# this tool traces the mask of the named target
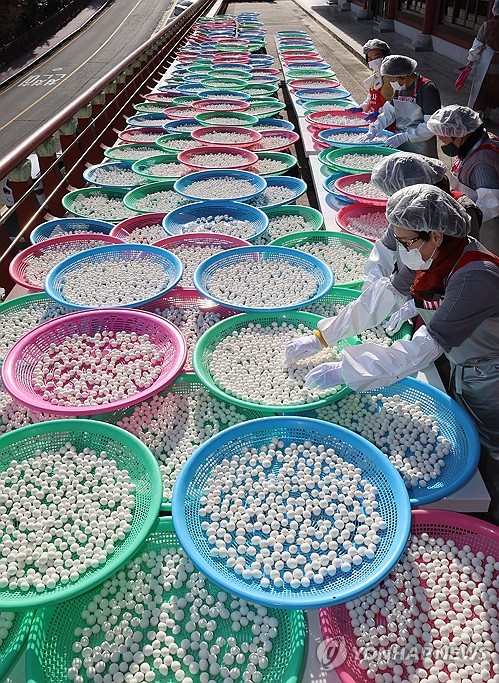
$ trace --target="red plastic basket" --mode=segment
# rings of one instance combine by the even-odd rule
[[[187,349],[184,337],[175,326],[162,318],[143,311],[116,309],[87,310],[62,316],[42,324],[26,334],[11,348],[5,357],[2,367],[2,379],[5,389],[20,402],[36,410],[69,416],[88,415],[117,410],[142,401],[160,391],[174,380],[180,372],[185,362]],[[45,400],[34,388],[35,377],[41,361],[51,355],[51,344],[59,345],[75,334],[94,336],[97,332],[112,331],[116,332],[125,331],[149,335],[150,340],[162,354],[162,364],[160,376],[146,389],[141,390],[130,396],[106,404],[63,406],[53,405],[49,400]]]
[[[135,230],[153,225],[159,224],[161,226],[166,213],[151,213],[133,217],[125,220],[117,224],[110,232],[110,234],[125,242],[129,242],[133,241],[132,237]]]
[[[269,151],[276,152],[287,149],[296,143],[300,138],[299,134],[294,131],[290,131],[282,128],[272,129],[261,131],[262,139],[252,148],[258,152],[265,152]],[[272,143],[267,139],[277,137],[283,139],[282,143]]]
[[[165,129],[158,127],[135,127],[118,132],[118,139],[131,143],[138,143],[143,142],[145,145],[148,142],[155,142],[158,137],[165,134]],[[148,140],[144,141],[140,139],[142,135],[148,135]]]
[[[228,134],[237,133],[248,136],[249,140],[248,142],[237,142],[237,148],[251,148],[262,139],[261,133],[248,128],[233,126],[206,126],[192,131],[191,137],[204,145],[208,145],[214,147],[225,147],[230,143],[224,142],[225,143],[204,142],[204,137],[210,133],[226,133]]]
[[[469,546],[474,553],[482,552],[487,556],[499,557],[499,527],[463,514],[439,510],[418,510],[412,512],[411,534],[427,533],[434,538],[452,539],[460,549],[465,545]],[[346,606],[340,605],[319,610],[325,657],[329,660],[322,663],[328,666],[333,659],[335,671],[341,683],[371,683],[372,680],[360,666],[356,640]],[[377,616],[376,622],[385,624],[386,620]],[[423,586],[425,582],[420,579]],[[421,648],[425,644],[421,642]]]
[[[297,90],[304,89],[319,88],[339,88],[341,85],[339,81],[332,79],[314,79],[313,77],[308,79],[293,79],[288,82],[288,88],[293,92]]]
[[[376,236],[367,234],[361,230],[355,230],[349,227],[349,221],[354,218],[357,218],[371,214],[376,214],[383,213],[382,207],[378,206],[371,206],[367,204],[354,204],[344,207],[339,210],[336,215],[336,222],[342,231],[361,237],[374,243],[377,239],[381,239],[382,235]],[[388,222],[386,219],[386,227],[388,227]]]
[[[222,111],[241,112],[249,109],[250,105],[248,101],[229,99],[225,101],[220,99],[203,99],[192,102],[192,106],[197,112],[208,111]]]
[[[160,103],[167,100],[171,100],[180,96],[180,93],[172,90],[173,91],[157,92],[149,93],[144,96],[144,99],[151,102],[156,102]]]
[[[321,111],[309,113],[305,117],[306,121],[312,125],[316,130],[326,130],[334,128],[357,127],[360,125],[359,120],[364,121],[366,116],[363,112],[359,113],[355,113],[345,110],[325,110]],[[348,123],[342,122],[336,123],[327,123],[321,122],[321,119],[327,116],[338,117],[347,117],[352,120]]]
[[[221,167],[216,165],[216,155],[221,154],[229,154],[234,156],[234,165],[228,166],[223,166],[223,169],[239,170],[254,165],[258,160],[257,155],[253,152],[242,148],[223,146],[200,146],[200,147],[182,151],[178,155],[178,161],[194,169],[199,170],[220,169]],[[193,161],[194,158],[200,155],[214,156],[214,160],[212,166],[207,159],[206,165],[201,165]]]
[[[178,309],[194,309],[198,311],[215,313],[219,315],[221,319],[225,319],[241,312],[224,307],[203,297],[194,289],[177,287],[167,295],[146,305],[143,310],[154,312],[160,311],[171,305]],[[194,372],[192,364],[192,348],[188,348],[186,360],[182,371],[190,373]]]
[[[353,174],[337,179],[334,184],[335,188],[342,194],[355,201],[362,204],[368,204],[379,207],[382,206],[386,206],[388,198],[384,199],[373,198],[355,194],[352,192],[346,191],[345,188],[355,182],[370,183],[371,179],[371,174],[366,173],[364,174]]]
[[[43,285],[37,285],[29,281],[26,271],[30,262],[37,258],[61,245],[74,246],[81,246],[81,251],[94,247],[97,245],[87,246],[91,242],[100,242],[100,246],[104,246],[108,244],[122,244],[123,240],[115,236],[98,233],[93,234],[89,233],[83,234],[73,234],[47,239],[42,242],[35,244],[20,252],[14,257],[9,266],[9,274],[16,283],[33,291],[44,291]],[[61,256],[61,260],[64,260],[65,256]]]

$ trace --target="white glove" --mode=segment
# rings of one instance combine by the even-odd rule
[[[368,132],[364,135],[360,141],[363,142],[368,142],[375,138],[379,133],[381,129],[379,127],[377,122],[375,123],[370,125],[369,128]]]
[[[411,319],[417,315],[417,309],[414,300],[412,299],[404,304],[400,309],[393,314],[388,321],[384,323],[384,328],[389,335],[391,336],[397,332],[406,321]]]
[[[305,384],[308,388],[323,389],[343,384],[342,369],[342,361],[338,362],[334,362],[324,363],[311,370],[305,377]]]
[[[287,367],[292,364],[312,356],[316,354],[324,348],[323,344],[315,334],[310,335],[304,335],[294,339],[285,346],[285,355],[283,365]]]
[[[370,255],[364,266],[364,284],[362,290],[363,292],[372,284],[382,277],[390,277],[393,273],[397,252],[385,246],[381,240],[377,240],[374,245]]]
[[[408,141],[409,137],[408,133],[402,132],[394,135],[390,137],[385,141],[384,146],[390,148],[397,148],[404,144],[404,143]]]
[[[483,213],[483,220],[484,222],[493,218],[499,215],[499,189],[481,188],[476,189],[477,197],[476,203],[477,205]]]

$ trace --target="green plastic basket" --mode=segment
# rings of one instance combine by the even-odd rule
[[[250,106],[248,110],[246,110],[249,114],[255,116],[259,119],[272,117],[281,112],[287,106],[276,98],[259,98],[250,100]]]
[[[250,84],[245,87],[244,92],[250,95],[255,98],[265,98],[273,95],[278,92],[280,86],[261,83]]]
[[[208,89],[213,88],[224,90],[229,90],[236,91],[243,90],[248,82],[246,78],[245,80],[232,78],[217,78],[212,77],[208,78],[204,78],[199,82]]]
[[[32,457],[36,449],[59,448],[69,441],[79,449],[89,447],[98,451],[106,451],[108,457],[116,460],[118,467],[127,470],[132,480],[136,484],[135,497],[136,504],[133,512],[132,529],[123,541],[116,542],[116,549],[104,564],[97,568],[90,568],[77,580],[64,585],[59,582],[54,589],[39,593],[31,587],[28,591],[0,589],[0,610],[13,611],[37,608],[71,599],[97,585],[113,573],[136,552],[151,529],[159,513],[161,502],[161,480],[159,467],[151,452],[137,438],[114,426],[97,421],[81,419],[64,419],[22,427],[0,437],[0,470],[5,470],[13,459],[19,461]]]
[[[372,157],[387,157],[400,151],[397,149],[392,149],[379,146],[363,146],[360,150],[359,147],[347,147],[339,149],[327,150],[324,156],[325,163],[334,170],[341,173],[350,173],[354,174],[363,173],[370,173],[370,171],[365,169],[342,165],[341,160],[343,156],[351,154],[362,155]]]
[[[120,222],[131,217],[130,212],[131,207],[123,204],[124,198],[128,191],[123,189],[114,189],[102,187],[87,187],[89,188],[78,189],[70,192],[62,197],[62,204],[65,209],[76,216],[87,218],[93,218],[107,221],[113,223]],[[119,205],[117,202],[115,208],[113,205],[113,211],[112,216],[106,215],[90,215],[80,212],[74,208],[74,201],[81,196],[93,196],[95,195],[103,196],[109,199],[118,199],[122,201]]]
[[[54,302],[45,292],[35,293],[11,299],[0,304],[0,328],[5,329],[7,318],[11,328],[15,319],[19,327],[16,341],[22,336],[38,325],[66,313],[74,312],[74,309],[62,307]],[[4,357],[10,347],[0,330],[0,363],[3,362]],[[29,312],[29,318],[36,315],[36,321],[34,325],[26,324],[26,316]],[[58,312],[62,309],[63,313]]]
[[[174,191],[173,186],[175,181],[170,180],[148,184],[135,189],[127,193],[124,198],[125,206],[135,211],[139,214],[154,213],[167,213],[175,208],[192,203],[191,201],[177,194],[176,202],[176,206],[167,205],[163,199],[158,196],[155,200],[154,196],[162,192]],[[148,198],[154,205],[147,208],[139,208],[138,201]]]
[[[11,628],[10,628],[7,636],[0,647],[0,680],[4,681],[17,662],[24,648],[33,620],[35,614],[34,610],[25,612],[20,612],[16,614]]]
[[[173,105],[176,106],[182,106],[190,104],[195,101],[199,101],[199,97],[196,95],[186,95],[184,96],[180,96],[173,99]]]
[[[336,73],[331,70],[332,69],[298,68],[295,69],[291,68],[285,73],[286,80],[296,79],[305,77],[326,78],[328,79],[336,76]]]
[[[340,100],[328,99],[322,100],[308,100],[303,103],[303,108],[309,113],[318,111],[323,110],[325,106],[333,106],[333,109],[338,107],[338,110],[343,110],[349,107],[352,107],[353,105],[352,101],[344,100]]]
[[[149,102],[141,102],[133,105],[134,110],[138,113],[162,113],[164,109],[171,105],[167,103]]]
[[[372,250],[373,244],[367,240],[356,236],[344,233],[329,231],[325,231],[308,231],[300,232],[278,238],[272,242],[272,246],[283,246],[292,248],[296,248],[305,243],[314,242],[319,242],[339,245],[347,247],[364,256],[366,261]],[[350,287],[362,286],[363,280],[359,279],[341,282],[338,281],[341,276],[333,269],[335,276],[335,286]]]
[[[306,312],[293,310],[283,313],[244,313],[221,321],[205,332],[198,341],[195,347],[193,355],[193,367],[201,382],[213,393],[221,399],[247,409],[259,411],[266,414],[290,414],[311,409],[334,402],[351,393],[351,389],[345,386],[340,391],[310,403],[288,406],[253,403],[233,396],[220,387],[213,379],[208,367],[209,356],[220,342],[235,331],[245,327],[250,323],[270,324],[274,322],[287,322],[297,325],[302,323],[312,330],[316,328],[322,317]],[[358,338],[354,337],[342,340],[337,344],[340,350],[348,346],[359,344]]]
[[[250,73],[243,69],[238,69],[234,67],[233,68],[217,69],[210,69],[211,73],[210,78],[218,80],[224,80],[228,79],[231,80],[235,79],[243,81],[246,83],[252,78]]]
[[[309,231],[322,230],[324,222],[322,214],[317,210],[307,206],[301,205],[286,205],[262,210],[269,216],[269,225],[267,232],[271,237],[272,233],[272,218],[276,218],[282,216],[288,216],[290,215],[299,216],[305,220],[308,226]]]
[[[258,123],[258,118],[255,116],[240,112],[231,112],[203,112],[196,115],[195,120],[199,122],[201,126],[214,126],[219,125],[228,126],[250,127]],[[234,120],[234,123],[228,123],[224,122],[224,119]]]
[[[116,161],[126,161],[131,162],[138,160],[133,156],[127,156],[127,152],[133,152],[133,150],[142,149],[146,148],[151,151],[146,155],[145,153],[144,159],[157,154],[161,154],[163,150],[157,143],[132,143],[130,144],[124,144],[109,148],[104,151],[104,156],[109,159]]]
[[[139,160],[132,165],[132,170],[142,177],[146,178],[151,182],[155,182],[174,181],[183,176],[187,172],[187,168],[177,160],[178,153],[173,153],[169,154],[161,154],[148,159]],[[166,176],[157,175],[153,172],[155,167],[162,163],[171,164],[175,164],[178,169],[178,175]]]
[[[72,651],[74,639],[74,629],[84,625],[80,616],[97,593],[97,590],[92,590],[71,602],[44,609],[38,612],[32,626],[26,652],[26,683],[68,683],[67,672],[75,655]],[[279,619],[278,634],[273,641],[273,650],[268,654],[269,666],[262,673],[261,683],[298,683],[305,657],[307,640],[305,616],[303,612],[272,608],[268,608],[268,614]],[[161,518],[146,539],[136,556],[153,550],[159,552],[164,548],[180,547],[171,518]],[[217,620],[216,635],[226,639],[230,636],[252,641],[251,625],[242,628],[239,635],[233,632],[230,619],[222,620]],[[171,672],[168,676],[163,676],[155,669],[157,683],[173,683],[175,679]],[[205,586],[209,594],[216,598],[221,589],[207,580]],[[173,596],[183,596],[185,592],[174,589],[162,593],[165,602]],[[106,639],[104,633],[90,635],[90,645],[94,646]],[[174,637],[178,645],[189,633],[182,631]],[[220,653],[221,658],[229,649],[226,644]],[[187,615],[184,619],[183,625],[189,620],[189,611],[185,610]],[[191,676],[186,665],[184,671],[187,676]]]
[[[177,133],[173,134],[169,134],[161,136],[157,139],[156,144],[160,149],[162,151],[168,154],[176,153],[177,154],[184,150],[187,147],[181,146],[174,146],[176,141],[184,140],[188,140],[194,142],[191,137],[189,133]],[[196,146],[194,143],[192,146]]]
[[[159,394],[163,396],[175,394],[195,399],[201,389],[206,389],[194,373],[183,373],[166,389]],[[216,424],[219,432],[231,426],[248,420],[257,419],[263,417],[263,413],[253,410],[249,410],[234,406],[228,402],[224,402],[226,406],[233,409],[234,420],[229,423],[222,424],[221,420],[211,419],[212,416],[200,415],[201,419],[206,419],[205,423]],[[138,410],[142,406],[147,406],[151,399],[136,406],[131,406],[125,409],[111,413],[103,414],[95,417],[101,420],[116,425],[120,420],[133,414],[134,410]],[[163,489],[161,510],[171,513],[171,494],[165,494],[163,472],[162,479]],[[208,439],[212,435],[206,435],[204,439],[196,440],[196,447]],[[172,473],[172,477],[168,477],[169,483],[173,486],[175,480]],[[143,427],[140,431],[144,433]]]
[[[279,176],[287,173],[297,165],[297,158],[290,154],[278,152],[257,152],[258,160],[268,159],[282,162],[285,166],[281,170],[270,173],[263,173],[258,170],[258,166],[253,166],[250,170],[264,177],[273,176]]]

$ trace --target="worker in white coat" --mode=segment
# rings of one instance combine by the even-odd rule
[[[480,232],[480,241],[494,253],[499,254],[499,141],[488,134],[479,115],[473,110],[467,107],[456,105],[451,105],[440,109],[429,118],[427,125],[443,144],[441,148],[444,153],[454,158],[450,179],[451,190],[463,193],[476,203],[483,213],[483,222]]]
[[[389,279],[383,278],[374,283],[336,317],[321,320],[314,334],[298,337],[287,345],[285,355],[286,366],[314,355],[325,346],[333,346],[341,339],[359,334],[366,329],[380,324],[412,297],[425,323],[410,340],[398,340],[389,347],[368,343],[344,348],[341,362],[323,363],[307,374],[306,385],[319,389],[344,384],[356,391],[370,390],[389,385],[424,368],[444,352],[451,363],[451,394],[469,412],[477,427],[483,445],[494,459],[499,459],[499,258],[486,250],[481,244],[469,236],[470,220],[463,208],[449,195],[440,189],[429,185],[416,185],[396,192],[387,202],[386,215],[393,227],[402,268]]]
[[[491,110],[499,107],[499,0],[495,0],[492,9],[492,17],[483,22],[471,47],[468,54],[468,62],[467,66],[472,67],[472,82],[468,105],[478,112],[483,112],[484,118],[487,118]]]
[[[402,55],[390,55],[383,60],[380,70],[382,76],[389,78],[394,94],[392,101],[384,104],[375,123],[371,124],[369,131],[366,136],[366,141],[372,139],[393,123],[395,124],[395,134],[386,141],[385,146],[396,148],[406,151],[415,152],[434,158],[438,157],[435,135],[427,128],[426,122],[431,115],[441,107],[440,95],[435,83],[415,72],[418,63],[413,59]]]

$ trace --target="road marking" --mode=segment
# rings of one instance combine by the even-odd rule
[[[166,16],[162,21],[160,24],[160,29],[164,27],[167,23],[170,18],[173,11],[175,7],[176,3],[176,1],[174,0],[170,9]]]
[[[0,127],[0,132],[6,128],[48,96],[56,89],[88,63],[98,52],[102,50],[113,37],[120,29],[129,17],[142,2],[144,0],[137,0],[137,2],[124,18],[122,21],[105,42],[81,64],[56,85],[19,113],[7,123]]]

